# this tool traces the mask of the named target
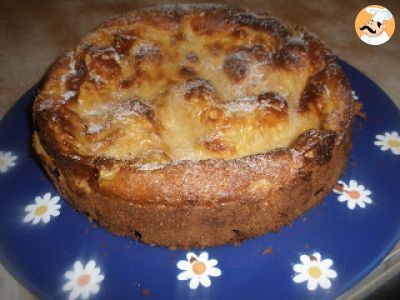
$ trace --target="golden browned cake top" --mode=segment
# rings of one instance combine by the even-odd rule
[[[316,36],[300,28],[289,28],[271,16],[254,14],[242,9],[210,5],[173,6],[136,11],[110,20],[82,39],[77,46],[61,56],[51,69],[35,102],[34,110],[35,120],[46,146],[63,154],[77,157],[128,161],[143,168],[184,160],[198,161],[212,158],[228,160],[265,152],[278,148],[290,147],[302,133],[309,129],[336,131],[340,139],[340,124],[335,121],[345,106],[342,102],[348,95],[348,89],[343,75],[334,58]]]

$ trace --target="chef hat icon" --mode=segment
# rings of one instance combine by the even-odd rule
[[[373,21],[378,22],[382,24],[385,20],[389,20],[392,19],[392,15],[390,11],[388,9],[384,8],[379,8],[373,7],[369,6],[371,7],[367,7],[366,10],[368,13],[373,15],[372,18]]]

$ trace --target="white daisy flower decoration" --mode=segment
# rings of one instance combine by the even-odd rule
[[[293,269],[297,274],[293,278],[294,283],[302,283],[307,281],[307,290],[315,290],[319,286],[324,289],[329,289],[331,286],[331,279],[336,278],[337,276],[337,272],[331,268],[334,262],[330,259],[321,260],[321,255],[317,251],[310,256],[306,255],[301,255],[300,258],[301,263],[293,265]]]
[[[217,277],[221,275],[221,270],[215,266],[219,263],[216,259],[209,259],[209,254],[206,252],[202,252],[199,256],[189,251],[186,255],[187,260],[182,260],[178,261],[177,266],[178,269],[183,270],[177,277],[178,280],[190,280],[189,285],[190,289],[197,289],[200,284],[208,288],[211,284],[210,276]]]
[[[5,173],[7,172],[9,168],[13,167],[16,165],[15,162],[17,158],[18,157],[14,155],[13,156],[11,152],[4,152],[0,151],[0,173]]]
[[[35,197],[35,204],[26,205],[25,210],[27,213],[23,220],[24,223],[32,222],[35,225],[41,221],[44,223],[48,223],[52,217],[60,216],[60,211],[61,205],[58,203],[61,197],[57,196],[52,197],[50,193],[47,193],[42,197],[39,196]]]
[[[399,132],[394,131],[392,132],[385,132],[384,135],[376,135],[376,139],[374,143],[375,145],[380,147],[380,150],[384,151],[391,150],[393,154],[398,155],[400,155],[400,137],[398,133]]]
[[[356,180],[350,180],[349,185],[348,185],[342,181],[337,181],[341,188],[334,189],[332,190],[336,193],[341,195],[337,198],[339,202],[347,202],[347,207],[352,210],[358,205],[361,208],[365,208],[366,204],[370,204],[374,201],[369,197],[371,195],[371,191],[367,189],[362,185],[358,184]]]
[[[355,91],[353,89],[351,92],[351,95],[354,100],[358,100],[359,98]]]
[[[65,277],[68,281],[63,287],[63,291],[70,291],[69,295],[69,299],[72,300],[80,298],[83,299],[87,299],[93,294],[97,294],[100,289],[100,282],[104,280],[105,276],[99,273],[101,272],[100,267],[96,267],[96,264],[94,260],[90,260],[84,267],[80,261],[76,261],[73,266],[73,269],[65,272]]]

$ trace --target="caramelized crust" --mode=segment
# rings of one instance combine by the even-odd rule
[[[81,40],[78,45],[59,57],[49,72],[40,92],[35,100],[33,115],[35,125],[34,146],[52,180],[63,195],[77,208],[117,233],[138,238],[146,242],[175,247],[204,246],[234,242],[277,229],[313,206],[328,192],[344,167],[350,144],[352,109],[349,85],[335,58],[317,36],[301,28],[292,28],[267,15],[258,15],[243,9],[220,5],[175,5],[139,10],[111,19]]]

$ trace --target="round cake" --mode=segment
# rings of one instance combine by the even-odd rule
[[[33,109],[34,126],[33,145],[47,173],[59,192],[76,209],[118,235],[128,236],[146,243],[176,248],[212,246],[233,243],[279,229],[283,225],[288,224],[321,201],[331,190],[344,168],[351,145],[351,129],[353,110],[349,84],[336,59],[317,36],[300,27],[292,27],[266,14],[255,14],[246,9],[220,5],[202,4],[161,6],[134,11],[107,21],[58,58],[50,69],[34,102]]]

